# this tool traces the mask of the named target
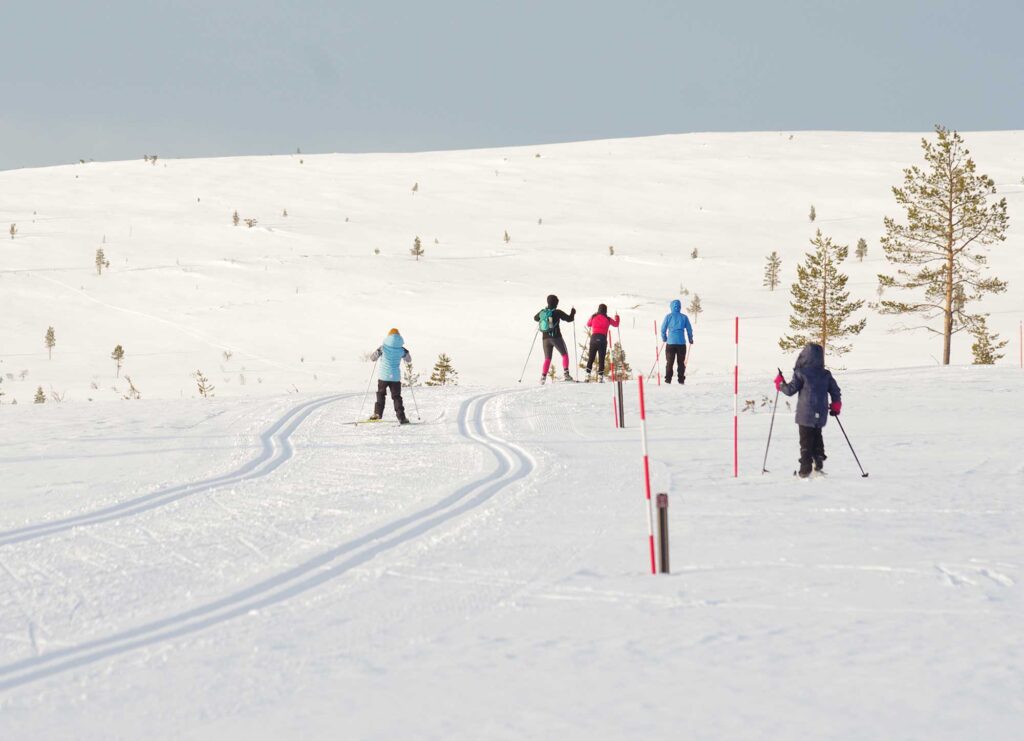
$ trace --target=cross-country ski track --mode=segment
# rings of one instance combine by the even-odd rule
[[[484,409],[496,393],[478,395],[462,403],[457,423],[460,435],[486,448],[495,460],[496,468],[429,506],[392,521],[354,539],[347,540],[286,571],[208,603],[106,637],[63,648],[0,667],[0,691],[137,649],[199,631],[294,597],[341,576],[374,557],[421,536],[486,502],[506,487],[530,475],[535,467],[532,459],[519,448],[489,433],[484,422]],[[189,485],[171,488],[87,515],[55,523],[51,529],[8,532],[0,546],[72,528],[130,515],[226,484],[269,475],[291,457],[290,435],[313,410],[345,397],[338,394],[294,407],[260,437],[264,447],[259,456],[230,474]]]

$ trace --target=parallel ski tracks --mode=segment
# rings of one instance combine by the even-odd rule
[[[337,545],[287,570],[215,600],[121,632],[28,658],[0,667],[0,691],[7,690],[138,649],[191,634],[279,603],[314,589],[347,573],[381,554],[407,543],[482,505],[508,486],[529,476],[535,469],[535,462],[518,447],[489,434],[484,421],[484,410],[490,400],[504,392],[495,392],[474,397],[461,404],[458,421],[460,435],[490,450],[497,464],[493,470],[456,490],[431,505],[382,525],[365,534]]]
[[[340,394],[323,397],[300,404],[290,409],[260,435],[261,450],[255,457],[232,471],[203,480],[164,488],[87,513],[24,527],[0,533],[0,546],[25,542],[69,531],[74,529],[127,518],[221,487],[269,475],[290,459],[294,452],[290,436],[316,409],[356,394]]]

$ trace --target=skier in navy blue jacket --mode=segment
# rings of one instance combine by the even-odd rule
[[[813,460],[814,471],[821,471],[826,458],[822,434],[828,416],[839,416],[842,406],[840,389],[832,375],[824,366],[824,349],[820,344],[809,343],[801,350],[794,367],[792,379],[788,384],[780,372],[775,379],[776,389],[788,396],[799,393],[795,418],[799,428],[800,452],[800,467],[798,473],[801,478],[809,477]]]
[[[405,413],[401,392],[401,361],[411,365],[411,355],[404,345],[404,341],[397,328],[392,328],[389,332],[382,345],[375,350],[369,358],[374,361],[381,359],[375,407],[371,420],[380,420],[384,410],[386,395],[386,391],[390,391],[398,421],[402,424],[408,424],[409,421]]]
[[[677,366],[678,384],[685,384],[685,364],[687,336],[690,344],[693,345],[693,331],[689,318],[681,312],[681,301],[673,300],[670,305],[670,313],[665,316],[661,326],[661,339],[665,342],[666,358],[665,380],[666,384],[670,384],[673,376],[673,364]]]

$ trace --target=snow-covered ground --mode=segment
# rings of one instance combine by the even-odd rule
[[[0,712],[0,738],[963,738],[1012,739],[1024,728],[1024,463],[1020,451],[1024,376],[1011,356],[995,367],[969,367],[969,339],[956,337],[953,368],[935,367],[940,346],[933,336],[888,333],[894,322],[867,311],[868,327],[836,373],[844,393],[843,422],[869,477],[863,478],[835,421],[826,428],[827,478],[795,481],[797,441],[791,413],[780,407],[765,475],[761,475],[775,366],[793,366],[775,343],[786,330],[789,293],[760,287],[765,254],[778,249],[787,285],[815,227],[844,243],[869,240],[869,257],[846,264],[854,297],[873,299],[882,215],[896,215],[889,189],[919,156],[918,135],[796,133],[686,136],[471,152],[110,163],[0,173],[0,218],[19,224],[0,256]],[[602,300],[625,317],[622,340],[635,368],[653,363],[652,325],[683,286],[703,299],[688,384],[647,388],[653,487],[671,496],[672,575],[649,576],[635,383],[626,386],[627,428],[613,428],[610,385],[535,385],[536,351],[523,385],[516,384],[532,336],[531,317],[551,291],[588,313]],[[368,412],[362,398],[371,366],[362,357],[392,325],[404,331],[424,377],[438,352],[450,353],[465,386],[406,391],[406,406],[421,425],[350,425]],[[1011,282],[1009,293],[986,302],[992,328],[1015,341],[1024,274],[1018,218],[1024,160],[1019,132],[965,135],[982,171],[992,174],[1010,203],[1010,239],[990,253],[993,273]],[[732,478],[732,316],[741,316],[741,399],[755,404],[740,416],[740,477]],[[197,368],[217,386],[215,398],[195,398]],[[127,373],[140,389],[142,401],[122,401]],[[112,266],[98,277],[92,256],[102,246]],[[127,352],[119,378],[109,353],[117,343]],[[29,404],[37,386],[64,403]],[[51,361],[42,342],[50,324],[58,336]],[[427,253],[418,263],[407,252],[417,234]],[[260,224],[231,226],[232,210]]]

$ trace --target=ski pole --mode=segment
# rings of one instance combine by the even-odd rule
[[[422,421],[419,411],[413,385],[409,385],[410,392],[414,403],[414,407],[416,411],[417,420]]]
[[[539,334],[539,330],[534,333],[529,353],[524,364],[520,378],[517,383],[521,383],[525,373],[529,360],[532,355],[532,352],[535,346],[536,340]]]
[[[656,370],[660,362],[660,350],[664,349],[665,343],[661,343],[660,347],[657,350],[655,363],[653,365],[651,371],[647,375],[647,379],[649,380],[653,377]]]
[[[362,411],[365,405],[365,402],[369,392],[375,372],[375,370],[377,363],[375,359],[373,365],[364,396],[361,402],[358,418],[362,420]]]
[[[766,449],[762,469],[762,475],[768,472],[766,465],[773,428],[779,395],[780,390],[778,387],[777,389],[775,401],[773,405],[768,440],[766,444]],[[780,367],[778,370],[780,376],[783,374]]]
[[[857,456],[841,422],[837,414],[835,416],[836,422],[838,423],[843,434],[859,467],[863,477],[868,477],[869,473],[865,472]]]
[[[579,374],[579,362],[578,353],[579,351],[576,339],[576,324],[573,320],[573,344],[574,348],[575,370],[575,376],[577,383],[579,380],[578,378]]]

